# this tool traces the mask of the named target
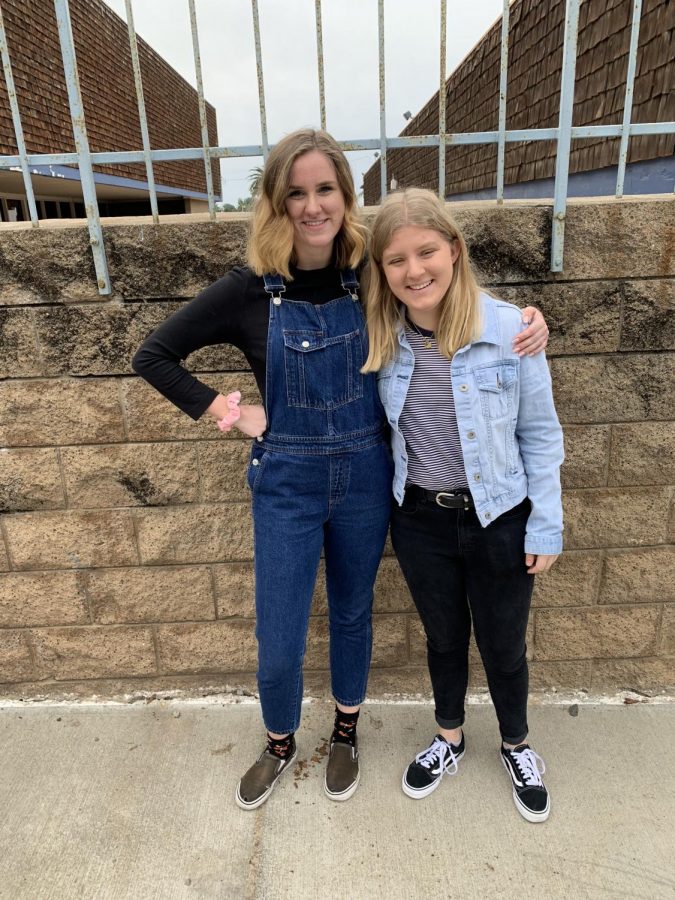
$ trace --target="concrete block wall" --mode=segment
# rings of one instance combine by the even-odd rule
[[[115,294],[107,299],[97,294],[86,230],[78,226],[33,229],[2,226],[0,243],[0,695],[13,697],[117,695],[160,691],[255,690],[255,657],[251,525],[245,476],[248,441],[222,435],[208,422],[193,423],[130,372],[130,357],[144,336],[187,298],[244,259],[246,217],[223,216],[214,227],[196,215],[155,227],[144,220],[118,220],[103,227]],[[547,205],[455,206],[481,282],[508,301],[539,304],[551,325],[550,359],[558,411],[565,428],[567,457],[563,471],[567,549],[549,576],[537,580],[528,641],[533,689],[658,692],[675,686],[675,517],[673,252],[675,224],[672,200],[571,202],[568,213],[564,274],[548,272],[551,211]],[[389,548],[381,567],[376,590],[371,695],[429,693],[424,638],[418,619]],[[191,356],[187,365],[224,393],[239,387],[248,401],[257,399],[255,383],[240,352],[230,347],[212,347]],[[320,578],[308,641],[305,685],[313,694],[327,691],[326,590]],[[484,689],[482,668],[472,652],[472,689]]]

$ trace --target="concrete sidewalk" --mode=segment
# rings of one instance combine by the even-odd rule
[[[254,813],[240,812],[233,799],[237,779],[260,751],[262,735],[257,705],[173,702],[124,706],[13,706],[0,709],[0,898],[14,900],[241,898],[245,900],[337,900],[469,898],[671,898],[675,896],[675,795],[674,786],[675,704],[579,707],[533,706],[530,717],[533,744],[546,759],[553,814],[545,825],[530,825],[517,814],[497,751],[497,730],[491,706],[469,706],[466,727],[467,753],[455,778],[448,777],[430,798],[414,802],[401,793],[402,767],[434,734],[431,706],[367,704],[361,717],[362,782],[355,796],[345,804],[330,803],[322,791],[323,768],[332,717],[331,707],[322,701],[305,705],[296,768],[281,781],[267,804]]]

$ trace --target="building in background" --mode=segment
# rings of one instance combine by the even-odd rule
[[[142,143],[127,24],[101,0],[70,0],[70,11],[88,136],[91,152],[141,150]],[[75,149],[53,0],[0,0],[26,145],[29,153],[72,153]],[[197,92],[142,39],[137,39],[151,146],[152,150],[202,146]],[[94,166],[97,195],[101,216],[150,214],[145,164]],[[192,212],[207,209],[206,179],[202,161],[155,163],[153,167],[160,214]],[[69,166],[43,166],[31,168],[40,218],[84,217],[84,208],[78,168]],[[20,169],[0,171],[0,217],[4,222],[29,219]],[[17,150],[6,85],[0,73],[0,155],[15,155]],[[218,144],[215,109],[206,104],[210,145]],[[214,192],[221,194],[220,172],[217,164],[213,165]]]
[[[565,0],[515,0],[510,9],[507,103],[507,130],[558,127],[564,31]],[[629,0],[582,0],[580,9],[573,126],[622,123],[633,2]],[[632,123],[660,122],[675,119],[675,46],[675,4],[668,0],[643,0],[632,111]],[[446,81],[446,131],[458,133],[496,130],[498,126],[501,26],[500,18]],[[506,143],[505,166],[505,198],[553,197],[556,141]],[[675,181],[675,134],[630,138],[624,194],[672,192]],[[496,198],[497,144],[448,146],[446,156],[446,195],[455,200]],[[601,196],[615,193],[620,139],[572,140],[568,196]],[[387,151],[387,178],[399,187],[416,186],[438,190],[438,150],[413,148]],[[402,131],[402,135],[438,134],[438,92]],[[364,176],[364,201],[368,206],[380,202],[379,161]]]

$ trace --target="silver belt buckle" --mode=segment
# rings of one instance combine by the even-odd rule
[[[469,502],[469,496],[464,493],[459,494],[452,492],[437,492],[435,500],[436,504],[444,508],[457,508],[459,507],[449,506],[442,502],[442,498],[450,498],[454,500],[459,499],[463,500],[463,507],[464,511],[468,511],[470,509]]]

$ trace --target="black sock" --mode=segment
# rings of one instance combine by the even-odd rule
[[[331,739],[331,743],[343,743],[354,746],[356,739],[356,731],[360,710],[353,713],[348,713],[341,711],[336,705],[335,714],[335,723]]]
[[[293,741],[294,734],[290,733],[287,737],[278,739],[272,738],[268,732],[267,737],[268,747],[267,745],[267,750],[270,754],[282,760],[287,758],[290,754]]]

